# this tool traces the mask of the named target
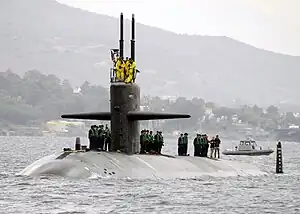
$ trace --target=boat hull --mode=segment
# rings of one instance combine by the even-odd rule
[[[241,155],[256,156],[269,155],[273,153],[274,151],[270,149],[271,150],[263,150],[247,151],[223,151],[222,154],[227,155]]]

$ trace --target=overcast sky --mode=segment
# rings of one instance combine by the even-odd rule
[[[227,36],[261,48],[277,52],[300,56],[300,19],[300,0],[58,0],[59,2],[102,14],[118,17],[121,11],[126,18],[130,18],[132,13],[136,14],[137,22],[162,28],[179,33],[197,34],[204,35],[218,35]]]

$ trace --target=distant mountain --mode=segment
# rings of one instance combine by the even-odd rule
[[[300,92],[298,84],[300,77],[300,57],[289,56],[258,49],[226,37],[196,36],[180,35],[157,28],[137,24],[137,66],[143,72],[138,76],[138,81],[142,87],[142,92],[154,95],[166,95],[197,96],[223,104],[228,104],[237,99],[243,102],[256,103],[260,105],[275,104],[281,101],[292,103],[300,103]],[[61,4],[53,0],[5,0],[0,2],[0,70],[4,71],[8,68],[20,74],[30,69],[37,69],[45,73],[58,75],[59,77],[69,79],[73,85],[79,85],[85,80],[108,87],[110,61],[109,48],[118,48],[119,24],[118,19],[103,15],[95,14]],[[126,21],[126,51],[129,56],[130,22]]]

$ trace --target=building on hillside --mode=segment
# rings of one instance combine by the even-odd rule
[[[79,133],[77,134],[84,132],[86,128],[86,127],[84,122],[74,121],[55,120],[52,120],[45,123],[45,132],[43,133],[52,134],[57,134],[59,135],[64,134],[66,135],[74,133],[74,134]]]

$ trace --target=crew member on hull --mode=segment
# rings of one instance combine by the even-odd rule
[[[185,133],[183,139],[183,155],[186,156],[187,156],[188,146],[188,135],[189,134]]]
[[[203,153],[204,143],[203,136],[201,133],[199,136],[199,156],[202,157],[203,157]]]
[[[97,148],[100,148],[98,149],[103,150],[105,137],[104,131],[104,127],[103,125],[99,125],[98,132],[98,143]]]
[[[148,130],[142,130],[140,136],[140,146],[141,144],[140,154],[147,154],[145,153],[154,154],[161,154],[161,150],[164,145],[164,141],[163,136],[161,131],[157,131],[157,132],[153,137],[153,132]]]
[[[215,158],[218,158],[219,160],[220,156],[220,151],[219,147],[220,147],[221,140],[220,140],[218,135],[217,134],[214,140],[215,146],[214,148],[215,152]]]
[[[149,140],[149,146],[150,144],[149,151],[149,152],[154,153],[155,152],[155,148],[154,139],[153,133],[151,130],[148,136]]]
[[[159,153],[159,131],[157,131],[157,132],[154,136],[154,151],[157,153]]]
[[[111,143],[111,135],[110,131],[108,127],[108,125],[106,125],[104,132],[104,151],[110,151]]]
[[[208,143],[207,136],[206,134],[202,134],[200,140],[200,151],[201,149],[200,154],[200,156],[203,157],[207,157],[207,153]]]
[[[97,142],[97,130],[95,125],[92,125],[89,131],[88,136],[88,137],[90,144],[89,148],[92,150],[94,150],[98,147],[96,146]]]
[[[158,154],[161,154],[162,147],[164,146],[164,139],[161,131],[159,131],[159,141]]]
[[[203,157],[207,157],[209,146],[209,142],[208,137],[205,133],[204,135],[204,150]]]
[[[179,138],[178,139],[178,156],[182,156],[183,155],[184,147],[184,139],[183,134],[180,134]]]
[[[197,135],[194,139],[194,143],[193,141],[194,147],[194,156],[200,156],[201,149],[200,151],[201,147],[200,144],[201,136],[202,135],[198,134]]]
[[[215,146],[215,140],[214,142],[215,138],[213,136],[210,142],[210,158],[215,158],[215,148],[214,150]]]
[[[106,135],[105,142],[105,151],[111,151],[111,144],[112,138],[111,137],[111,133],[110,132]]]
[[[146,152],[146,134],[145,130],[142,130],[140,136],[140,154],[145,154]]]
[[[149,147],[150,149],[149,140],[149,130],[144,130],[144,139],[145,151],[146,153],[150,151],[150,150]]]

